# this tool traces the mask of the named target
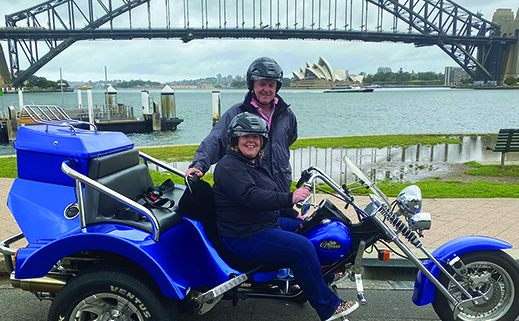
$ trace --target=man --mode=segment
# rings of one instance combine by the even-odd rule
[[[270,138],[265,149],[264,160],[267,168],[281,191],[289,192],[291,184],[291,168],[289,160],[290,156],[289,148],[297,138],[297,122],[294,114],[289,107],[278,94],[282,84],[283,72],[281,68],[273,58],[262,57],[253,61],[247,70],[247,85],[249,90],[243,102],[236,104],[226,111],[208,135],[201,143],[195,154],[194,159],[186,173],[188,175],[195,173],[200,177],[204,175],[211,165],[219,161],[225,154],[226,148],[229,144],[227,133],[229,124],[236,115],[243,112],[248,112],[258,115],[267,122]]]

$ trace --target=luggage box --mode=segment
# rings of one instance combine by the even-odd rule
[[[134,144],[127,136],[119,132],[94,132],[89,130],[75,129],[75,133],[70,129],[65,127],[43,126],[26,126],[19,128],[16,141],[14,145],[17,155],[18,177],[20,178],[65,185],[74,185],[74,180],[62,172],[61,167],[63,161],[71,158],[74,162],[73,169],[87,176],[89,159],[96,157],[109,154],[133,148]]]

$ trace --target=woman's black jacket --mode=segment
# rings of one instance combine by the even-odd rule
[[[279,228],[277,219],[280,215],[295,218],[298,213],[292,209],[292,192],[278,192],[278,185],[273,181],[269,172],[260,164],[254,164],[240,152],[235,152],[227,147],[227,153],[217,164],[214,173],[214,198],[217,216],[218,231],[221,236],[233,238],[245,238],[255,235],[264,230],[271,228]]]

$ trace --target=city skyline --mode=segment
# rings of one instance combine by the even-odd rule
[[[347,70],[352,74],[366,73],[375,74],[378,68],[382,66],[397,70],[401,68],[406,71],[425,72],[429,71],[443,73],[446,66],[456,66],[455,62],[437,46],[416,48],[412,44],[388,43],[374,43],[354,41],[280,40],[232,40],[228,39],[214,40],[195,40],[185,43],[177,39],[171,40],[147,40],[113,41],[109,40],[79,41],[60,54],[35,74],[48,79],[59,79],[60,67],[64,79],[72,81],[98,80],[105,79],[105,65],[109,79],[138,79],[165,82],[202,78],[220,73],[224,75],[244,75],[249,64],[256,58],[262,56],[274,57],[283,68],[285,77],[292,78],[292,72],[297,70],[308,61],[313,62],[322,56],[326,58],[334,68]],[[475,13],[479,12],[488,20],[492,20],[492,16],[498,8],[512,9],[515,17],[518,7],[517,2],[510,0],[489,1],[481,0],[459,0],[455,2]],[[0,5],[4,14],[13,13],[41,3],[41,0],[24,0],[16,1],[0,0]],[[7,57],[7,42],[1,41],[4,52]],[[21,69],[28,68],[21,63]]]

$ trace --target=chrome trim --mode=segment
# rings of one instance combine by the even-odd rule
[[[140,151],[139,152],[139,156],[143,159],[145,164],[147,165],[147,161],[149,161],[154,164],[183,178],[185,178],[185,173],[184,173],[177,169],[170,166],[165,163],[150,156]]]
[[[16,254],[17,249],[13,249],[9,248],[9,245],[15,242],[24,238],[24,234],[23,233],[19,233],[15,235],[14,235],[7,239],[0,242],[0,254],[1,252],[4,256],[4,260],[6,265],[7,272],[10,273],[14,271],[14,266],[12,257]]]
[[[81,183],[85,184],[123,204],[128,206],[146,216],[152,225],[153,231],[152,235],[155,242],[159,242],[160,232],[160,226],[158,221],[153,212],[142,205],[115,191],[78,172],[74,170],[67,165],[67,161],[64,161],[61,167],[63,172],[67,175],[76,180],[76,190],[78,198],[78,203],[80,210],[80,215],[81,227],[83,230],[86,226],[83,191]]]

